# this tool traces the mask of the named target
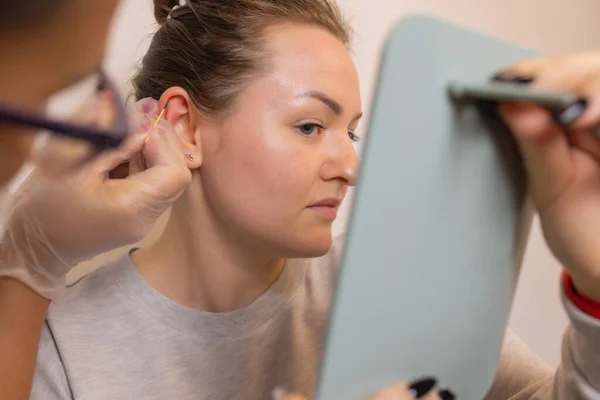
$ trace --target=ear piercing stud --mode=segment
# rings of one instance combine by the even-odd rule
[[[190,152],[184,152],[184,156],[190,161],[194,161],[195,158],[193,156]]]

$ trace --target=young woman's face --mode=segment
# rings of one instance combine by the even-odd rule
[[[353,145],[356,130],[361,114],[361,102],[357,72],[345,46],[336,38],[322,29],[306,26],[285,25],[271,29],[267,36],[267,46],[270,56],[269,72],[262,77],[251,82],[238,98],[231,116],[219,122],[214,134],[202,134],[203,163],[199,171],[204,192],[213,210],[221,221],[262,246],[266,245],[284,257],[308,257],[324,254],[331,247],[332,225],[349,186],[354,185],[357,176],[358,162]]]

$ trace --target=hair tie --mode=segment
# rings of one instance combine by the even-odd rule
[[[172,19],[172,15],[174,11],[178,9],[187,5],[187,1],[185,0],[179,0],[179,4],[172,7],[172,8],[167,17],[168,20]]]

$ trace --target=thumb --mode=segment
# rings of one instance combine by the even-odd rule
[[[574,177],[575,170],[568,139],[564,130],[555,123],[549,112],[533,105],[526,104],[506,103],[499,107],[500,113],[513,133],[522,154],[527,174],[530,191],[533,200],[539,210],[549,206],[555,202]]]
[[[156,126],[148,131],[144,149],[144,156],[149,167],[156,165],[183,165],[187,165],[179,139],[175,130],[166,120],[161,119]]]
[[[454,399],[455,395],[451,392],[447,390],[440,392],[433,389],[436,383],[435,379],[430,378],[426,378],[410,382],[405,382],[389,386],[385,388],[370,398],[370,400],[409,400],[420,399],[425,400]]]
[[[304,396],[296,394],[288,394],[284,388],[282,387],[278,387],[274,388],[271,395],[271,399],[274,400],[309,400]]]

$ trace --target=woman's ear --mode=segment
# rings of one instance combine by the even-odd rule
[[[198,120],[199,116],[187,91],[180,87],[171,87],[164,92],[160,99],[159,104],[161,109],[166,106],[164,118],[174,129],[179,138],[183,151],[186,156],[186,161],[190,169],[195,169],[200,167],[202,163],[202,153],[200,133],[198,126]]]

